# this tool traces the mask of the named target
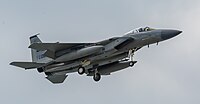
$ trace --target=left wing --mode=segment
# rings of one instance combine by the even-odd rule
[[[30,62],[11,62],[10,65],[11,65],[23,68],[28,69],[32,69],[37,68],[44,65],[46,63],[42,63]]]

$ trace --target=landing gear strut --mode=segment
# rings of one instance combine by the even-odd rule
[[[133,57],[135,51],[137,50],[135,49],[130,49],[128,55],[130,61],[129,66],[132,66],[130,67],[134,66],[135,62],[136,63],[138,62],[133,60],[135,59]]]

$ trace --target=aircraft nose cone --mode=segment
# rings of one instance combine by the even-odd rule
[[[182,33],[182,31],[176,30],[162,30],[161,33],[161,38],[164,40],[169,39],[176,36],[181,33]]]

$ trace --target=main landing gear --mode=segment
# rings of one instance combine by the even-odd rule
[[[101,78],[101,74],[98,72],[97,68],[95,68],[93,77],[94,81],[98,82]],[[83,67],[79,67],[78,72],[79,75],[81,75],[85,73],[85,68]]]
[[[101,75],[99,73],[95,73],[93,77],[94,81],[98,82],[101,78]]]
[[[94,71],[94,73],[93,77],[94,81],[98,82],[101,78],[101,74],[98,72],[97,68],[93,68],[96,69]],[[85,68],[83,67],[79,67],[78,70],[78,74],[81,75],[85,73]]]
[[[99,73],[97,69],[98,69],[98,65],[94,65],[92,69],[94,69],[93,72],[94,73],[93,77],[94,81],[98,82],[101,78],[101,74]],[[83,67],[87,65],[83,65],[84,66],[80,66],[78,69],[78,74],[81,75],[85,73],[86,71],[85,67]]]
[[[82,62],[81,60],[81,65],[78,69],[78,74],[82,75],[83,74],[85,73],[85,66],[87,66],[91,63],[90,62],[89,60],[83,60]]]
[[[78,70],[78,74],[82,75],[83,74],[85,73],[85,68],[83,67],[79,67]]]
[[[137,64],[137,61],[134,61],[134,60],[133,56],[135,51],[137,50],[135,49],[130,49],[128,55],[130,61],[129,66],[132,67],[133,67],[136,62]]]
[[[98,82],[101,78],[100,72],[99,74],[97,69],[96,67],[95,72],[93,76],[94,81]]]

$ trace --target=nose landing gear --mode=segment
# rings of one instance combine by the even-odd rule
[[[129,65],[130,67],[134,66],[135,62],[136,63],[138,62],[133,60],[135,59],[133,57],[135,51],[137,50],[135,49],[130,49],[128,55],[130,61]]]
[[[131,61],[129,64],[130,67],[132,67],[136,64],[134,63],[137,63],[137,61]]]

